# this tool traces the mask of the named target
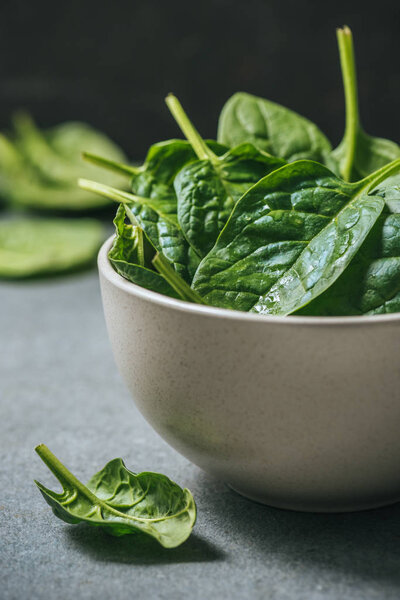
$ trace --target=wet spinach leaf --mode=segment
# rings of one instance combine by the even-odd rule
[[[233,95],[226,103],[221,112],[218,129],[218,141],[231,147],[247,142],[251,143],[260,149],[289,162],[302,159],[309,159],[324,162],[326,157],[331,151],[331,143],[315,124],[291,110],[273,102],[242,92]]]
[[[200,264],[193,281],[192,286],[208,304],[264,314],[287,315],[299,309],[332,285],[352,260],[382,211],[385,203],[381,196],[371,196],[367,193],[381,181],[400,168],[399,160],[357,183],[345,183],[322,165],[308,161],[298,161],[273,172],[250,189],[238,202],[214,247]]]
[[[365,133],[360,121],[358,101],[356,68],[352,35],[351,30],[347,27],[337,30],[338,43],[340,55],[346,106],[346,123],[344,136],[342,142],[332,153],[327,164],[347,181],[354,181],[364,177],[392,161],[400,157],[400,146],[394,142],[381,138],[373,137]]]
[[[127,469],[122,459],[118,458],[109,462],[84,485],[57,459],[45,445],[41,444],[36,448],[36,452],[62,485],[63,491],[58,494],[35,481],[44,498],[58,518],[70,524],[85,522],[90,525],[100,527],[108,533],[117,536],[141,532],[155,539],[166,548],[172,548],[182,544],[189,536],[196,521],[196,506],[192,495],[189,490],[181,488],[164,475],[150,472],[136,474]]]
[[[389,210],[396,208],[394,204],[386,202],[385,208],[360,249],[348,267],[335,283],[322,294],[299,311],[297,314],[312,316],[335,316],[377,314],[400,312],[400,203],[397,207],[397,212]],[[381,187],[379,192],[385,194]],[[387,187],[390,192],[392,187]]]

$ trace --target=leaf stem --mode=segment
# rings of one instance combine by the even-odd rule
[[[356,70],[352,33],[348,26],[342,28],[337,30],[337,34],[342,74],[345,98],[346,114],[346,120],[344,137],[344,141],[346,149],[346,155],[343,167],[343,177],[346,181],[350,181],[356,149],[357,137],[360,127]]]
[[[381,182],[391,176],[400,171],[400,159],[397,159],[382,167],[373,173],[369,175],[360,181],[363,190],[367,187],[367,193],[378,186]]]
[[[157,271],[161,274],[176,292],[180,295],[183,300],[200,304],[205,304],[205,303],[199,294],[192,289],[178,274],[171,265],[164,255],[158,252],[153,259],[152,262]]]
[[[180,102],[173,94],[169,94],[166,98],[165,101],[171,113],[185,136],[200,160],[209,160],[213,163],[216,164],[218,160],[217,156],[208,147],[189,119]]]
[[[137,175],[142,171],[142,167],[135,167],[121,163],[93,154],[89,152],[83,152],[82,155],[83,159],[97,166],[105,168],[112,171],[128,175]]]
[[[129,204],[137,203],[142,205],[146,205],[163,217],[166,220],[174,224],[175,225],[170,216],[163,213],[153,204],[149,198],[138,196],[101,183],[85,179],[78,179],[78,184],[80,188],[97,194],[123,204],[129,209]],[[133,222],[128,212],[127,214],[134,225],[139,225],[138,221]],[[133,216],[132,210],[130,211]]]
[[[67,486],[69,488],[74,487],[82,492],[95,503],[98,500],[94,494],[71,473],[48,448],[45,444],[40,444],[35,449],[38,455],[63,486]]]

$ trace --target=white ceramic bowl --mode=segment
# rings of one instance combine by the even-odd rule
[[[400,314],[363,317],[267,317],[182,302],[148,291],[125,280],[114,271],[107,258],[110,238],[100,250],[98,262],[105,316],[116,362],[141,412],[158,433],[178,451],[205,470],[216,475],[246,497],[274,506],[307,511],[345,511],[371,508],[400,500]]]

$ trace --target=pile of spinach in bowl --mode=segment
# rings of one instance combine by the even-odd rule
[[[135,284],[175,298],[229,309],[275,315],[355,315],[400,312],[400,146],[388,140],[371,137],[364,132],[359,119],[355,64],[351,31],[346,27],[337,31],[346,105],[346,122],[343,140],[335,150],[317,126],[292,111],[267,100],[239,92],[227,101],[220,116],[217,141],[204,141],[189,120],[177,98],[171,95],[165,101],[188,141],[172,140],[153,144],[143,165],[135,168],[87,154],[87,160],[127,175],[131,182],[131,193],[82,179],[81,187],[121,203],[115,216],[116,237],[109,254],[110,261],[118,273]]]

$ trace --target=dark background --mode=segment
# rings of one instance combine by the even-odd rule
[[[343,133],[344,108],[335,33],[335,27],[347,24],[353,29],[357,54],[362,117],[367,132],[400,141],[400,0],[370,2],[266,0],[235,1],[231,0],[166,0],[118,1],[104,3],[73,0],[66,2],[10,1],[0,0],[0,128],[7,127],[11,112],[18,107],[27,107],[43,127],[68,119],[85,120],[105,131],[121,144],[132,158],[140,158],[152,142],[180,135],[163,102],[164,96],[171,90],[178,96],[203,136],[215,137],[218,114],[225,100],[235,91],[244,90],[284,104],[315,121],[335,144]]]

